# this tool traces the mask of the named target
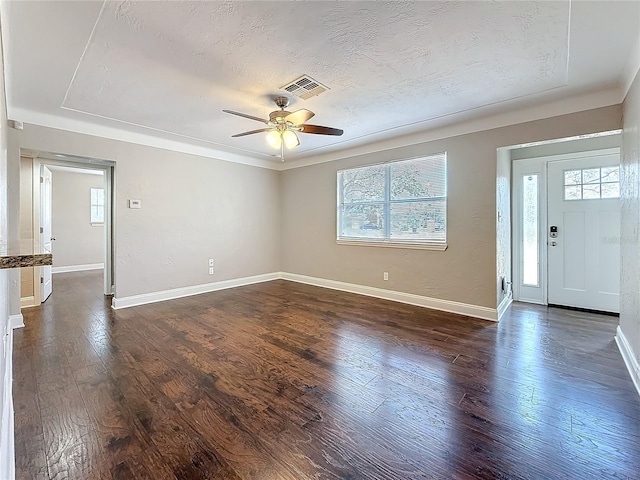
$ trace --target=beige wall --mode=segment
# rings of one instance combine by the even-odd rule
[[[621,199],[622,203],[621,218],[622,231],[621,238],[621,301],[620,328],[633,350],[636,361],[640,363],[640,205],[640,74],[638,74],[629,91],[624,103],[624,119],[621,178]],[[640,372],[636,372],[636,381],[640,383]]]
[[[115,268],[116,298],[279,271],[280,210],[279,173],[275,171],[55,129],[25,124],[22,131],[10,129],[9,162],[18,165],[20,148],[98,158],[115,161],[115,224]],[[136,210],[127,208],[127,199],[141,199],[142,209]],[[207,258],[214,258],[216,273],[208,276]],[[16,194],[8,200],[17,210],[18,199]],[[9,180],[18,182],[17,174]],[[11,296],[20,297],[17,289]]]
[[[105,230],[103,225],[91,225],[90,218],[90,188],[104,188],[104,176],[60,170],[52,168],[52,235],[56,240],[52,242],[53,267],[64,267],[103,263],[105,252]]]
[[[282,184],[283,206],[282,257],[283,271],[298,274],[370,286],[491,308],[497,306],[497,266],[496,205],[497,151],[499,147],[621,128],[621,105],[604,108],[397,148],[283,172]],[[340,245],[336,245],[336,173],[339,169],[442,152],[448,152],[448,248],[446,252]],[[389,281],[383,281],[383,271],[389,272]]]

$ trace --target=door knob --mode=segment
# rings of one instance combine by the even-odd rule
[[[553,247],[557,246],[557,242],[553,241],[549,243],[551,244],[550,245]]]

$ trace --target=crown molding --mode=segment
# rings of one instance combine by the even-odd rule
[[[303,159],[290,161],[280,166],[279,170],[289,170],[366,154],[399,148],[412,145],[519,124],[618,104],[622,102],[620,86],[618,86],[594,92],[547,102],[472,119],[468,119],[469,111],[462,112],[443,118],[435,119],[430,129],[425,122],[425,130],[369,143],[350,148],[309,156]]]
[[[284,162],[259,159],[196,145],[189,143],[97,124],[85,121],[18,108],[11,108],[10,118],[36,125],[148,146],[262,168],[279,171],[305,167],[355,156],[388,150],[491,129],[497,128],[618,104],[623,101],[622,84],[620,86],[586,94],[538,104],[523,108],[516,108],[506,112],[491,114],[478,118],[468,118],[473,112],[469,110],[440,118],[424,123],[425,129],[420,131],[396,136],[356,146],[308,156],[298,160],[292,159]]]
[[[279,170],[280,165],[272,160],[263,160],[184,142],[107,126],[100,125],[90,122],[19,108],[10,108],[9,118],[29,124],[68,131],[131,143],[184,153],[262,168],[274,170]]]

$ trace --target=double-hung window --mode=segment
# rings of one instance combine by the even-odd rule
[[[447,200],[446,185],[446,153],[338,171],[337,178],[338,209],[337,214],[337,243],[361,242],[366,244],[404,247],[446,249]]]
[[[91,219],[90,221],[92,225],[100,225],[104,224],[104,189],[100,188],[90,188],[90,195],[91,196],[90,203]]]

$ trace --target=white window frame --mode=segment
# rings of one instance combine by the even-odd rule
[[[337,177],[336,243],[342,245],[350,245],[415,249],[421,249],[443,251],[447,249],[446,238],[447,234],[448,212],[447,152],[408,158],[375,164],[363,165],[347,169],[338,170]],[[360,237],[341,236],[341,218],[343,202],[340,181],[341,173],[362,168],[385,165],[385,201],[366,201],[360,203],[383,204],[385,212],[385,230],[389,235],[390,229],[390,208],[392,204],[424,202],[430,200],[445,200],[445,239],[441,241],[427,240],[421,241],[398,239],[382,238]],[[445,170],[444,177],[444,196],[432,197],[422,197],[404,200],[390,200],[390,169],[391,165],[407,161],[413,161],[421,159],[429,159],[434,157],[444,157]]]
[[[538,157],[514,161],[512,166],[513,184],[512,210],[513,214],[512,232],[513,240],[512,251],[514,255],[512,268],[513,294],[514,300],[519,301],[547,305],[547,299],[547,199],[547,165],[548,157]],[[538,175],[538,181],[538,272],[538,286],[524,284],[523,271],[523,247],[522,230],[523,226],[522,207],[522,178],[530,175]]]
[[[104,224],[105,206],[104,201],[105,195],[104,188],[90,188],[90,224],[93,226],[103,226]],[[94,219],[93,212],[94,207],[102,207],[102,220]],[[100,203],[98,199],[97,203],[94,203],[94,196],[93,192],[101,190],[103,192],[102,197],[102,203]]]

